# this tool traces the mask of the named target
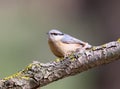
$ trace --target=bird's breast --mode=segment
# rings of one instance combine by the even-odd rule
[[[60,41],[52,42],[53,41],[48,41],[51,51],[55,54],[55,56],[59,57],[63,57],[68,53],[70,53],[74,51],[78,48],[80,48],[80,44],[67,44]]]

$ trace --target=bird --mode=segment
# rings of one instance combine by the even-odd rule
[[[76,38],[62,32],[56,29],[54,29],[50,30],[47,34],[48,34],[48,43],[51,50],[54,55],[60,58],[62,58],[66,57],[77,50],[81,51],[82,50],[88,49],[92,47],[93,46],[87,43],[88,42],[84,42]]]

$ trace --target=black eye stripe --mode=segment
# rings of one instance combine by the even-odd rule
[[[51,33],[51,35],[59,35],[56,33]]]
[[[51,33],[51,35],[65,35],[62,33]]]

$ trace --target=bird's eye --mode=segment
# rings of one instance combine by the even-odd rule
[[[51,35],[59,35],[56,33],[51,33]]]
[[[62,33],[63,34],[57,33],[51,33],[51,35],[56,35],[54,36],[61,35],[65,35]]]

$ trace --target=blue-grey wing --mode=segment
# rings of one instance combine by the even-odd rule
[[[82,41],[71,36],[66,34],[64,34],[64,36],[61,40],[62,42],[70,44],[77,44],[75,43],[79,44],[83,44],[84,46],[85,42]]]

